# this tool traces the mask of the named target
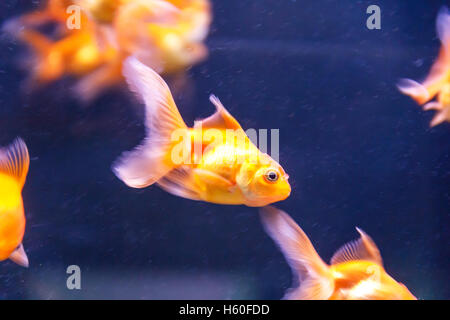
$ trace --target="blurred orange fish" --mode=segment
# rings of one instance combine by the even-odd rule
[[[281,249],[300,285],[287,291],[284,299],[317,300],[412,300],[416,299],[404,285],[396,281],[384,271],[381,255],[373,240],[364,232],[357,228],[361,238],[343,246],[334,254],[331,260],[331,265],[327,265],[319,256],[305,233],[286,213],[273,207],[267,207],[260,210],[264,228]]]
[[[29,166],[29,156],[27,148],[24,142],[20,139],[16,139],[13,144],[6,148],[0,149],[0,261],[10,259],[21,266],[28,267],[28,259],[22,244],[26,223],[21,192],[25,181]]]
[[[134,57],[130,57],[125,61],[123,73],[132,91],[136,92],[146,105],[146,117],[147,137],[142,145],[131,152],[125,153],[113,167],[115,174],[130,187],[142,188],[156,183],[165,190],[180,197],[222,204],[244,204],[248,206],[262,206],[287,198],[290,194],[291,188],[288,182],[288,176],[280,165],[267,154],[262,152],[251,142],[238,122],[230,114],[215,96],[209,97],[217,110],[212,116],[200,121],[196,121],[193,128],[187,128],[177,108],[167,85],[159,75]]]
[[[123,59],[131,55],[137,56],[144,62],[159,72],[165,74],[178,72],[204,59],[208,54],[203,42],[207,35],[211,19],[211,8],[208,0],[191,0],[175,1],[153,0],[49,0],[45,8],[8,21],[5,25],[4,29],[31,47],[34,54],[34,60],[31,64],[32,75],[29,84],[40,84],[53,81],[67,75],[80,79],[74,88],[78,97],[84,100],[90,100],[107,88],[119,83],[123,80],[121,72]],[[56,24],[56,37],[52,38],[40,32],[37,28],[48,23]],[[67,27],[69,21],[75,14],[79,14],[79,25],[71,29]],[[79,12],[68,10],[74,6],[80,8]]]
[[[410,79],[403,79],[399,82],[398,87],[401,92],[412,97],[418,104],[423,105],[424,110],[436,110],[437,112],[430,124],[431,128],[445,121],[450,122],[450,15],[448,9],[445,7],[440,10],[437,19],[437,33],[441,42],[441,47],[439,56],[433,65],[429,74],[422,84]],[[437,95],[436,101],[428,102],[433,99]]]

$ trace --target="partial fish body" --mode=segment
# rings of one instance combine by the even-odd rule
[[[216,108],[216,113],[206,119],[196,122],[193,128],[188,128],[178,111],[169,89],[163,79],[155,72],[133,57],[126,60],[123,72],[131,90],[141,97],[146,106],[146,117],[147,137],[143,144],[131,152],[125,153],[113,167],[115,174],[130,187],[142,188],[156,183],[167,191],[181,197],[223,204],[244,204],[250,206],[261,206],[287,198],[291,190],[287,175],[281,166],[268,155],[259,151],[248,138],[240,125],[229,113],[214,95],[209,98]]]
[[[403,79],[399,82],[398,87],[401,92],[413,98],[418,104],[423,105],[424,110],[436,110],[437,112],[429,125],[433,127],[445,121],[450,122],[450,15],[448,9],[444,7],[439,13],[437,19],[437,32],[441,43],[441,47],[439,57],[433,65],[429,74],[422,84],[410,79]],[[430,101],[435,98],[436,96],[436,100]]]
[[[147,65],[159,73],[164,74],[177,72],[185,67],[199,62],[207,56],[207,50],[203,43],[207,35],[211,21],[211,11],[209,1],[205,0],[163,1],[158,0],[148,1],[131,1],[118,8],[114,24],[119,45],[131,54],[137,57]]]
[[[28,267],[28,259],[23,248],[22,241],[24,234],[26,221],[25,218],[22,198],[21,193],[27,175],[29,164],[29,157],[27,148],[25,144],[21,139],[17,139],[13,144],[6,148],[0,150],[0,261],[10,259],[23,267]]]
[[[291,217],[284,212],[272,207],[261,208],[262,222],[267,232],[278,245],[286,258],[299,285],[289,290],[284,299],[315,300],[412,300],[416,299],[404,285],[396,281],[384,270],[381,256],[377,247],[371,238],[363,230],[356,228],[360,235],[360,239],[349,243],[340,248],[331,259],[331,265],[327,265],[319,256],[307,236]]]
[[[7,21],[3,27],[6,31],[28,45],[32,50],[34,58],[22,63],[32,70],[29,85],[44,84],[56,80],[66,75],[74,76],[79,79],[74,89],[78,97],[86,101],[91,100],[104,90],[123,81],[121,72],[123,59],[133,54],[160,73],[176,73],[206,57],[207,50],[203,43],[208,31],[211,20],[211,12],[208,0],[188,0],[171,2],[162,0],[49,0],[45,8]],[[75,4],[81,8],[79,26],[70,30],[67,25],[75,13],[67,10],[70,6]],[[39,28],[49,23],[56,25],[52,38],[41,32]]]

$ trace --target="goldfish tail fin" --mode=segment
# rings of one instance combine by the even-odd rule
[[[327,264],[320,258],[306,234],[302,230],[289,215],[282,211],[270,206],[260,209],[262,222],[266,231],[273,240],[277,243],[288,262],[297,281],[300,285],[288,290],[284,298],[285,299],[314,300],[321,300],[328,299],[332,294],[334,290],[334,282]]]
[[[171,150],[173,145],[172,136],[177,129],[187,133],[187,127],[182,118],[177,108],[170,91],[167,85],[161,77],[150,68],[146,66],[134,57],[130,57],[125,60],[123,67],[123,74],[131,90],[136,93],[138,97],[142,99],[145,104],[146,115],[145,119],[145,123],[147,131],[147,136],[143,143],[132,151],[124,153],[113,166],[113,170],[118,177],[130,187],[141,188],[148,186],[156,182],[174,168],[176,167],[171,156]]]
[[[27,147],[25,143],[22,139],[18,138],[11,144],[7,147],[0,149],[0,171],[10,176],[15,178],[19,183],[22,188],[24,185],[28,171],[29,167],[29,155]]]
[[[17,264],[26,268],[30,267],[29,266],[29,261],[26,253],[24,249],[23,244],[20,244],[18,248],[15,250],[13,252],[9,257],[10,260]]]

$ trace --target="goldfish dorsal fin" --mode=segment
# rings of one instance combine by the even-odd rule
[[[27,147],[24,141],[20,138],[16,138],[12,144],[7,147],[0,149],[0,172],[6,173],[6,174],[15,178],[19,183],[22,188],[24,185],[28,171],[29,165],[29,155]]]
[[[238,122],[226,109],[218,98],[214,95],[210,95],[209,100],[213,103],[216,108],[216,112],[209,117],[202,120],[201,121],[202,128],[230,129],[237,130],[242,128]]]
[[[374,242],[369,235],[366,234],[362,229],[356,228],[360,235],[360,239],[352,241],[342,246],[333,256],[331,260],[331,264],[333,265],[345,262],[357,260],[364,260],[373,262],[381,266],[383,265],[382,259],[379,250]]]

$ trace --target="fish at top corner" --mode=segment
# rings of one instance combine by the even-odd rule
[[[446,121],[450,123],[450,14],[448,8],[444,6],[439,11],[436,21],[436,25],[437,33],[441,43],[440,54],[432,66],[428,75],[424,81],[420,83],[411,79],[401,79],[397,85],[398,89],[404,94],[409,96],[416,101],[420,105],[424,105],[423,110],[436,110],[436,114],[431,121],[430,126],[432,127],[440,124]]]
[[[143,143],[132,151],[124,153],[113,165],[113,170],[117,177],[130,187],[141,188],[149,186],[155,183],[168,192],[177,196],[219,204],[242,205],[258,207],[286,199],[291,194],[291,187],[288,181],[289,177],[281,165],[267,154],[260,151],[250,140],[238,122],[225,108],[217,97],[211,95],[210,100],[216,108],[216,112],[208,118],[196,121],[193,127],[189,128],[181,117],[168,86],[158,74],[134,57],[129,57],[124,63],[123,74],[130,88],[145,103],[145,123],[147,130],[147,136]]]

